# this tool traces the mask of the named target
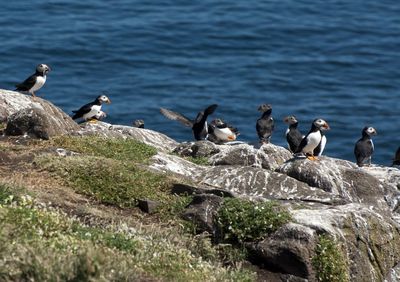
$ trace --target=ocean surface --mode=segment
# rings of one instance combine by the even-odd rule
[[[106,122],[129,125],[136,119],[144,119],[146,128],[162,132],[180,141],[193,139],[191,130],[174,121],[169,121],[159,113],[159,108],[164,107],[194,118],[197,112],[214,103],[220,105],[212,118],[219,117],[236,126],[242,132],[238,140],[253,143],[257,140],[255,126],[259,113],[256,108],[262,103],[272,103],[276,127],[271,143],[287,146],[284,136],[286,127],[282,120],[288,113],[298,116],[301,130],[305,133],[309,130],[312,120],[317,117],[323,118],[331,125],[325,155],[354,161],[353,148],[365,124],[376,128],[374,163],[388,165],[400,143],[400,6],[399,0],[309,1],[290,0],[270,1],[250,0],[194,1],[170,0],[135,1],[125,0],[103,1],[94,0],[34,1],[3,1],[0,10],[0,88],[11,89],[33,72],[36,64],[45,63],[53,67],[46,84],[37,94],[69,112],[92,100],[103,91],[107,91],[113,103],[102,108],[108,115]]]

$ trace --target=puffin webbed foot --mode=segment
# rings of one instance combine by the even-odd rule
[[[96,123],[99,121],[96,119],[89,119],[88,122],[91,123]]]
[[[308,159],[312,161],[317,161],[320,160],[316,157],[312,155],[308,155],[307,158]]]

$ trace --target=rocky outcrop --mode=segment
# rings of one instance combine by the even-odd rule
[[[31,135],[35,137],[47,139],[55,135],[71,133],[82,136],[87,135],[98,135],[110,138],[131,138],[155,147],[159,152],[149,160],[148,169],[173,176],[177,183],[171,188],[173,194],[189,194],[193,196],[193,202],[185,209],[184,218],[197,224],[199,231],[206,231],[217,239],[218,235],[215,217],[225,197],[241,197],[258,201],[275,200],[288,208],[293,218],[291,222],[281,227],[262,241],[245,242],[252,262],[278,274],[274,277],[283,281],[289,277],[293,281],[315,281],[315,270],[311,262],[319,236],[323,234],[328,234],[337,241],[348,263],[348,271],[351,281],[395,281],[400,275],[400,214],[400,169],[376,166],[359,168],[352,162],[322,156],[318,162],[302,158],[293,158],[292,154],[284,148],[270,144],[266,144],[259,148],[246,144],[218,145],[205,141],[179,143],[160,133],[150,130],[101,122],[82,124],[80,128],[67,115],[47,101],[10,91],[0,90],[0,120],[7,123],[6,133],[10,135]],[[151,213],[157,204],[143,198],[140,208]],[[209,165],[199,165],[192,162],[187,157],[206,157]],[[57,148],[57,154],[68,155],[62,148]]]
[[[5,131],[6,135],[28,135],[37,138],[48,139],[52,136],[68,134],[79,129],[79,126],[66,114],[60,109],[49,102],[38,97],[33,97],[12,91],[0,90],[0,121],[8,124]]]
[[[120,125],[114,125],[100,121],[95,123],[88,123],[83,124],[81,129],[75,133],[82,136],[87,135],[97,135],[110,138],[131,138],[157,148],[159,151],[168,152],[172,151],[178,144],[176,141],[170,138],[165,135],[152,130]]]
[[[286,161],[292,158],[292,154],[285,148],[271,144],[264,144],[262,147],[258,148],[248,144],[218,145],[208,141],[198,141],[196,142],[186,142],[181,144],[174,149],[174,152],[181,156],[204,157],[209,157],[209,161],[211,165],[237,165],[258,167],[273,170],[279,167]]]
[[[347,161],[326,157],[322,157],[317,161],[311,161],[307,159],[292,159],[280,167],[277,171],[285,174],[309,185],[323,190],[333,195],[339,196],[348,202],[361,203],[368,205],[373,205],[383,210],[387,209],[387,204],[384,198],[384,187],[381,181],[363,169],[358,168],[354,163]]]

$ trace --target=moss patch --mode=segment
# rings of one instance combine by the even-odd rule
[[[78,137],[60,136],[62,137],[56,137],[49,142],[55,146],[61,147],[73,151],[88,155],[110,158],[112,159],[125,161],[142,162],[146,161],[158,152],[155,148],[138,141],[130,139],[119,139],[103,138],[94,136]]]
[[[267,235],[286,223],[291,219],[289,212],[275,202],[266,202],[254,203],[250,201],[236,198],[226,198],[218,213],[218,224],[224,239],[232,239],[240,242],[254,240],[258,240],[262,239]]]
[[[350,281],[348,267],[348,263],[346,258],[340,249],[339,245],[331,237],[324,235],[319,236],[317,245],[315,251],[315,256],[313,256],[312,261],[313,266],[316,272],[316,280],[323,282],[345,282]]]
[[[62,178],[65,184],[73,188],[78,192],[93,197],[101,202],[116,205],[120,207],[131,207],[136,206],[136,199],[149,199],[164,202],[168,202],[172,196],[169,193],[169,181],[165,176],[149,172],[130,163],[122,162],[111,159],[87,156],[67,157],[63,158],[50,156],[44,156],[36,159],[37,164],[42,168]]]

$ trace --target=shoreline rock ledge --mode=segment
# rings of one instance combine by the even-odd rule
[[[195,222],[201,231],[217,234],[216,213],[225,197],[236,197],[258,201],[274,200],[279,202],[289,210],[292,216],[291,222],[284,225],[261,241],[244,242],[252,262],[262,267],[283,281],[317,281],[315,265],[313,263],[320,235],[328,235],[335,239],[346,261],[346,267],[350,281],[400,281],[400,217],[399,213],[400,197],[400,169],[393,167],[373,166],[359,169],[354,163],[325,156],[318,161],[313,162],[306,159],[296,159],[284,148],[270,144],[257,148],[247,144],[233,145],[216,145],[207,141],[189,142],[180,143],[156,131],[100,122],[93,124],[87,123],[79,126],[59,108],[40,98],[35,98],[12,91],[0,90],[0,121],[6,124],[5,135],[28,135],[34,138],[48,139],[53,136],[67,134],[81,136],[96,134],[108,138],[131,138],[155,147],[158,153],[151,158],[148,169],[173,176],[184,183],[191,183],[189,187],[179,186],[175,191],[194,193],[194,201],[186,208],[185,217]],[[209,165],[199,165],[188,160],[198,158],[205,159]]]

